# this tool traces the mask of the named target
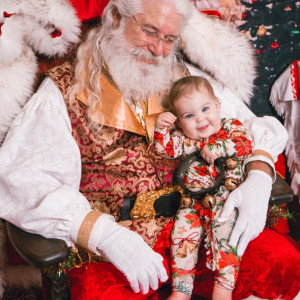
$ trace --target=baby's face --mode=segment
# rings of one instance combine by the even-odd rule
[[[175,101],[174,106],[177,114],[179,126],[181,127],[185,135],[190,138],[194,139],[198,139],[207,138],[218,131],[220,127],[221,120],[220,115],[220,107],[219,103],[217,99],[211,97],[206,89],[203,89],[201,92],[195,89],[194,88],[191,92],[184,95]]]

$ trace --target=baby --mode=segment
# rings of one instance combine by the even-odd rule
[[[225,222],[221,223],[218,220],[223,206],[230,192],[236,188],[243,180],[242,161],[252,153],[252,139],[244,126],[236,119],[221,119],[219,101],[216,97],[212,87],[206,79],[195,76],[190,76],[181,79],[174,83],[167,100],[166,106],[168,111],[160,114],[156,122],[155,135],[155,147],[158,153],[169,158],[183,157],[199,149],[203,159],[192,163],[186,173],[184,181],[187,187],[193,190],[197,190],[213,186],[218,178],[218,172],[213,164],[216,158],[221,156],[226,158],[225,183],[212,195],[207,196],[201,201],[194,198],[186,198],[181,204],[176,216],[171,239],[172,262],[171,267],[173,292],[168,299],[190,299],[192,294],[199,246],[205,236],[205,246],[208,250],[207,265],[211,270],[216,270],[215,282],[212,296],[213,300],[224,300],[232,298],[232,294],[237,278],[241,258],[236,253],[236,248],[232,248],[228,243],[231,232],[235,223],[237,211]]]

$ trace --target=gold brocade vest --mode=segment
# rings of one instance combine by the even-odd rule
[[[80,150],[82,165],[82,173],[80,190],[90,202],[92,208],[114,215],[117,221],[120,220],[120,210],[123,204],[123,197],[131,197],[143,192],[160,189],[171,184],[173,171],[179,165],[179,160],[169,160],[157,155],[153,148],[148,145],[145,137],[146,133],[142,126],[137,122],[133,113],[124,99],[108,82],[105,78],[101,78],[102,98],[109,100],[109,106],[104,110],[105,120],[102,130],[96,131],[88,122],[86,97],[84,92],[78,94],[76,101],[71,106],[67,98],[67,92],[73,82],[74,74],[73,66],[68,62],[47,72],[48,76],[52,78],[60,90],[65,100],[72,126],[72,134]],[[146,127],[149,123],[149,128],[154,128],[155,116],[160,110],[154,100],[150,100],[149,104],[152,108],[153,114],[146,117]],[[153,132],[148,132],[150,138]]]

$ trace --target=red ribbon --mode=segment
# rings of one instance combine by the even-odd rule
[[[185,238],[175,238],[173,242],[174,245],[178,245],[177,251],[178,249],[183,247],[183,243],[186,241],[189,242],[193,242],[198,243],[199,241],[200,240],[195,238],[200,234],[198,232],[194,232],[192,233]],[[179,240],[179,242],[175,243],[175,240]]]

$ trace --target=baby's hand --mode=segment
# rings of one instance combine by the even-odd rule
[[[211,152],[206,144],[205,144],[203,148],[201,150],[201,155],[206,162],[210,164],[214,164],[214,162],[217,157]]]
[[[173,114],[170,112],[164,112],[160,114],[156,122],[156,126],[161,129],[165,127],[169,127],[171,125],[176,121],[177,117]]]

